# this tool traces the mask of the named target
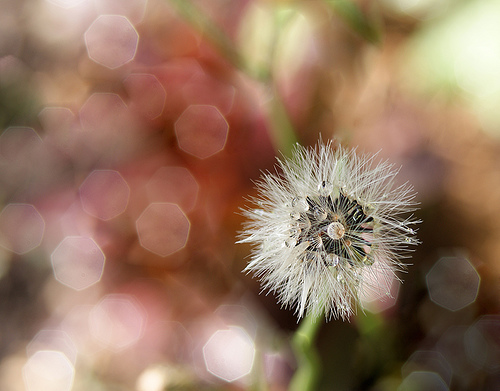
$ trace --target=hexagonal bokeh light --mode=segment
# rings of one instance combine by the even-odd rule
[[[229,126],[225,118],[215,106],[207,105],[190,105],[181,115],[175,123],[175,131],[179,147],[186,152],[199,158],[203,159],[213,155],[220,151],[224,148],[227,139]]]
[[[33,205],[27,204],[13,204],[7,204],[0,214],[0,245],[5,248],[15,253],[22,255],[32,250],[40,245],[42,241],[45,229],[45,223],[42,217]]]
[[[122,294],[109,294],[102,299],[92,310],[89,317],[89,324],[92,335],[111,349],[115,351],[121,350],[133,344],[139,340],[143,333],[146,320],[146,313],[133,296]]]
[[[35,149],[42,144],[42,140],[33,128],[27,127],[9,127],[0,134],[0,158],[10,161],[17,161],[31,158]]]
[[[442,391],[448,391],[449,389],[446,384],[438,374],[434,372],[424,371],[414,371],[405,378],[400,385],[397,390],[400,391],[421,391],[425,390]]]
[[[83,209],[89,214],[103,220],[109,220],[121,214],[126,209],[129,199],[130,189],[127,183],[118,171],[111,170],[95,170],[87,177],[80,187],[79,192]]]
[[[162,113],[164,109],[167,94],[161,83],[159,81],[154,75],[148,74],[130,74],[124,81],[124,86],[132,101],[131,108],[136,110],[148,119],[153,119],[159,117]]]
[[[38,351],[45,350],[52,350],[59,351],[65,355],[69,359],[72,364],[75,364],[77,356],[77,350],[76,346],[67,333],[62,330],[42,330],[37,333],[26,347],[27,355],[31,356]]]
[[[454,257],[444,257],[438,260],[438,261],[427,274],[426,280],[430,298],[435,303],[451,311],[457,311],[473,303],[476,299],[479,288],[480,280],[480,276],[470,262],[464,256],[456,256]]]
[[[161,365],[156,365],[147,368],[141,373],[137,379],[136,386],[136,391],[162,391],[167,390],[170,386],[169,381],[172,376],[175,378],[176,374],[171,372],[176,372],[176,369]]]
[[[136,222],[136,227],[140,243],[146,249],[163,257],[171,254],[183,248],[186,244],[188,238],[190,227],[190,222],[178,205],[169,203],[152,203],[145,209]]]
[[[469,327],[464,336],[464,341],[465,349],[468,359],[478,367],[490,373],[497,373],[500,369],[500,315],[484,315],[471,326]]]
[[[451,366],[446,359],[440,352],[431,350],[419,350],[414,352],[403,366],[401,370],[403,377],[409,376],[413,372],[424,371],[437,373],[442,378],[445,383],[449,385],[451,382],[453,371]]]
[[[252,369],[255,355],[255,349],[254,342],[242,328],[236,327],[231,327],[226,330],[217,330],[209,339],[203,347],[203,356],[207,371],[215,376],[228,382],[232,382],[250,373]]]
[[[137,50],[139,36],[133,25],[125,16],[117,15],[100,15],[91,25],[84,34],[88,55],[93,61],[108,68],[113,69],[117,68],[133,60]]]
[[[66,356],[62,352],[53,350],[41,350],[34,353],[27,361],[23,368],[23,378],[26,391],[45,391],[49,390],[60,391],[70,391],[73,385],[75,370],[73,365]]]
[[[51,255],[52,266],[55,277],[59,282],[75,290],[79,291],[85,289],[98,282],[102,277],[105,261],[105,256],[95,241],[88,237],[76,236],[69,236],[64,239],[53,252]]]
[[[155,202],[164,202],[173,203],[179,205],[183,210],[188,211],[194,207],[196,202],[199,189],[197,181],[185,167],[173,167],[169,166],[159,168],[154,174],[146,185],[147,191],[150,201]]]

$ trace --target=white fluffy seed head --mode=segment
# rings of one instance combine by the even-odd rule
[[[241,234],[240,243],[249,243],[253,245],[251,260],[244,271],[252,272],[260,279],[264,290],[274,292],[284,307],[294,308],[300,319],[307,313],[317,316],[324,313],[328,319],[341,317],[345,319],[355,312],[361,294],[366,290],[376,289],[377,279],[391,279],[396,272],[404,269],[403,258],[407,257],[411,246],[419,243],[414,237],[416,231],[410,227],[419,222],[408,214],[415,209],[413,188],[407,184],[396,186],[394,180],[397,170],[386,161],[375,164],[374,156],[356,154],[341,147],[333,148],[332,141],[325,144],[320,141],[315,148],[306,148],[296,145],[292,159],[278,160],[279,174],[265,173],[257,185],[259,195],[254,201],[259,207],[255,209],[245,209],[244,213],[248,219]],[[387,281],[378,281],[381,285]]]

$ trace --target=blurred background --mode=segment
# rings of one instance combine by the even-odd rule
[[[242,273],[250,248],[234,244],[243,219],[239,213],[262,170],[273,170],[276,156],[288,155],[294,142],[309,145],[332,138],[364,152],[377,152],[401,168],[398,181],[412,183],[418,193],[421,245],[416,249],[402,285],[392,282],[392,299],[384,294],[363,297],[364,310],[347,322],[333,320],[321,326],[317,343],[322,364],[318,390],[500,390],[500,0],[238,0],[1,0],[0,23],[0,390],[10,391],[286,390],[297,365],[289,339],[298,326],[293,311],[281,309],[272,295],[259,295],[259,282]]]

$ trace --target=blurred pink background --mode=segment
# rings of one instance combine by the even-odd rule
[[[0,297],[0,389],[7,391],[90,390],[286,390],[297,365],[289,341],[298,324],[292,311],[281,309],[272,295],[259,295],[259,282],[242,273],[250,248],[234,244],[243,219],[238,211],[254,193],[253,184],[263,170],[273,170],[276,156],[288,155],[294,141],[307,145],[332,138],[364,152],[375,152],[402,168],[397,180],[412,183],[418,193],[421,245],[416,249],[402,286],[389,287],[394,298],[364,297],[364,310],[349,322],[332,321],[322,326],[317,345],[323,362],[320,390],[492,390],[500,388],[500,261],[500,59],[500,1],[317,0],[170,0],[4,0],[0,6]]]

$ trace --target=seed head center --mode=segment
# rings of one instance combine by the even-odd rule
[[[329,237],[335,240],[341,239],[343,237],[345,233],[345,229],[344,225],[337,221],[333,221],[335,222],[330,223],[327,228],[327,233]]]

